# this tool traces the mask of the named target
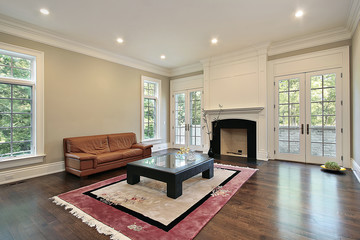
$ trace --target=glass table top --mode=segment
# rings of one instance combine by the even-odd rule
[[[184,170],[200,164],[207,161],[214,160],[205,155],[194,154],[193,158],[191,159],[190,159],[184,155],[180,155],[171,153],[163,155],[150,157],[148,158],[128,163],[128,165],[136,166],[140,166],[155,169],[157,169],[161,171],[172,172],[176,172]]]

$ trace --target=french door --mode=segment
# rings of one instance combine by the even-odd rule
[[[330,70],[278,77],[275,80],[276,95],[275,100],[275,157],[279,159],[319,164],[323,164],[328,161],[333,161],[341,164],[342,158],[342,124],[341,113],[342,109],[341,100],[341,69],[332,69]]]
[[[202,89],[193,89],[190,90],[174,92],[173,97],[174,98],[173,102],[174,126],[172,127],[173,133],[173,144],[174,148],[187,147],[191,148],[193,150],[202,150],[202,129],[201,125],[202,121],[202,114],[201,110],[202,106]]]

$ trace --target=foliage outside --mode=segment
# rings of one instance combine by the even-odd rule
[[[22,58],[14,57],[8,55],[0,54],[0,77],[12,78],[19,79],[30,80],[31,78],[31,60],[26,59]]]
[[[0,86],[0,157],[6,157],[22,155],[31,153],[32,127],[32,87],[12,84],[7,84],[1,83]]]

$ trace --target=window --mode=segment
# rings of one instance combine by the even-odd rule
[[[160,80],[155,79],[144,76],[142,76],[142,140],[145,141],[160,139],[160,94],[161,84]]]
[[[32,132],[32,86],[20,85],[14,84],[0,83],[0,158],[31,154],[33,149]],[[4,55],[0,55],[0,61],[3,56]],[[0,72],[1,75],[4,72]]]
[[[43,84],[43,53],[36,51],[6,44],[0,42],[0,169],[5,168],[40,162],[43,160]],[[8,160],[20,160],[15,163]]]

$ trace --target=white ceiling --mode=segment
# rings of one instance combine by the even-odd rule
[[[298,38],[305,35],[310,35],[338,28],[346,28],[348,23],[352,4],[354,0],[184,0],[59,0],[0,0],[0,14],[29,26],[96,48],[136,59],[167,68],[173,68],[195,63],[202,59],[232,52],[267,42],[275,42]],[[305,13],[302,19],[295,19],[294,14],[297,9],[302,9]],[[47,16],[41,15],[39,8],[47,8],[51,13]],[[218,37],[219,43],[215,46],[211,46],[210,41],[212,37]],[[124,38],[124,43],[120,45],[115,40],[119,37]],[[167,55],[165,60],[160,59],[161,54]]]

